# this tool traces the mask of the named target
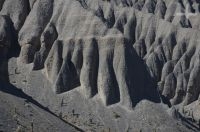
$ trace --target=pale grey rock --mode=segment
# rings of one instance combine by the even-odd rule
[[[199,77],[200,73],[199,75],[200,70],[199,63],[199,54],[197,55],[197,59],[195,63],[194,67],[191,72],[190,75],[187,87],[186,99],[185,97],[184,103],[185,105],[189,104],[198,99],[200,90],[199,85]]]
[[[59,73],[61,67],[63,62],[62,54],[62,50],[63,44],[62,46],[62,41],[57,40],[57,41],[54,42],[53,46],[50,51],[46,61],[44,65],[45,65],[45,69],[47,77],[52,83],[56,81],[56,78]]]
[[[154,0],[146,0],[142,10],[144,12],[150,13],[154,13],[156,6],[156,1]]]
[[[182,74],[180,74],[177,78],[177,83],[175,96],[169,101],[173,104],[171,105],[175,105],[178,104],[182,102],[186,94],[188,79],[189,79],[189,75],[188,73],[190,72],[186,72]]]
[[[95,38],[91,38],[83,42],[85,40],[79,40],[81,46],[75,47],[74,52],[72,58],[72,62],[74,62],[75,66],[79,72],[81,86],[83,89],[83,97],[84,95],[88,98],[92,97],[97,94],[97,85],[98,71],[98,67],[100,55],[98,48],[98,43],[96,39]],[[83,44],[84,43],[86,44]]]
[[[158,0],[156,6],[154,13],[160,18],[164,19],[164,18],[166,11],[167,8],[165,2],[162,0]]]
[[[175,62],[173,61],[169,61],[165,63],[162,70],[162,74],[161,81],[165,81],[166,77],[171,73],[172,73],[175,65]]]
[[[161,73],[162,66],[159,59],[157,54],[156,53],[152,53],[148,58],[146,64],[147,62],[147,65],[150,71],[153,78],[155,78],[155,80],[159,81]]]
[[[19,42],[22,47],[22,49],[21,49],[23,53],[31,52],[31,53],[26,55],[22,54],[20,54],[21,57],[23,62],[25,63],[29,63],[33,62],[34,56],[35,53],[38,47],[38,46],[42,45],[40,43],[40,37],[45,27],[50,19],[53,12],[53,0],[37,0],[34,7],[33,8],[29,14],[26,20],[19,33]]]
[[[44,63],[49,53],[51,48],[52,48],[53,43],[54,43],[58,36],[57,32],[54,25],[52,24],[48,24],[46,28],[42,34],[41,38],[40,42],[41,40],[41,46],[39,51],[35,53],[33,64],[34,63],[33,69],[35,70],[38,70],[44,68]]]
[[[168,98],[171,99],[173,96],[174,98],[175,93],[177,80],[173,73],[170,73],[166,78],[165,80],[164,89],[162,93],[162,95],[163,95]]]
[[[142,39],[143,40],[138,40],[133,46],[139,56],[142,58],[145,56],[146,52],[146,46],[144,40]]]
[[[36,1],[37,0],[29,0],[29,4],[31,9],[32,9]]]
[[[186,40],[184,40],[180,42],[177,42],[177,44],[174,48],[173,53],[172,60],[179,60],[183,55],[186,51],[187,50],[186,47],[187,49],[186,44]]]
[[[5,0],[4,5],[2,8],[1,12],[0,13],[1,15],[5,15],[9,16],[13,23],[16,30],[19,31],[23,25],[25,21],[30,9],[29,8],[29,1],[27,0]]]

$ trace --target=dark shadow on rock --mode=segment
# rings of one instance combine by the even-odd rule
[[[130,83],[129,84],[129,90],[131,98],[133,105],[133,107],[137,105],[140,101],[145,99],[156,103],[160,103],[161,102],[159,94],[157,88],[157,81],[152,78],[148,69],[144,61],[141,57],[139,57],[135,50],[131,44],[132,43],[127,42],[126,45],[125,51],[126,55],[125,56],[126,62],[128,66],[127,67],[127,77]]]
[[[14,27],[14,24],[10,18],[11,17],[5,16],[6,20],[10,26],[10,31],[9,31],[11,36],[11,40],[10,38],[11,44],[8,51],[7,58],[9,59],[13,57],[18,57],[20,53],[21,48],[18,42],[18,34]]]
[[[20,47],[18,43],[18,37],[16,30],[14,29],[14,25],[10,18],[11,17],[9,17],[5,15],[0,16],[5,20],[7,27],[6,25],[5,30],[4,28],[6,34],[2,35],[6,38],[2,40],[0,40],[0,42],[3,46],[0,47],[0,80],[9,82],[8,73],[8,60],[13,57],[17,57],[19,55],[20,51]],[[5,25],[0,25],[3,26]],[[7,44],[8,43],[10,44]]]
[[[79,86],[80,86],[80,81],[77,70],[76,70],[75,66],[72,62],[72,61],[66,58],[66,59],[63,64],[61,68],[60,73],[57,80],[58,80],[55,85],[55,90],[57,94],[63,93],[71,90]]]
[[[111,85],[109,89],[107,90],[109,90],[108,94],[108,98],[106,102],[106,105],[111,105],[117,103],[121,102],[120,101],[120,96],[119,85],[117,81],[115,73],[114,74],[113,64],[109,64],[108,67],[109,67],[109,71],[108,69],[110,76],[111,74],[112,80],[110,82]],[[111,61],[110,61],[111,63],[113,62]]]
[[[172,106],[170,100],[166,97],[162,95],[161,94],[161,98],[163,103],[168,105],[168,107],[171,107]]]

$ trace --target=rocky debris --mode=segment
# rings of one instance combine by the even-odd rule
[[[31,99],[19,89],[9,84],[1,82],[0,95],[0,104],[1,102],[0,110],[1,114],[0,115],[0,131],[29,131],[48,132],[70,131],[76,132],[81,130],[65,122],[46,110],[33,100]]]

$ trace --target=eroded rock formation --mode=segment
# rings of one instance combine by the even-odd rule
[[[20,43],[21,49],[19,58],[20,62],[26,64],[33,63],[33,70],[40,70],[44,69],[46,77],[53,85],[53,90],[57,95],[71,90],[80,86],[84,97],[91,98],[97,94],[105,105],[111,105],[116,103],[120,103],[126,107],[130,108],[134,106],[142,99],[148,99],[152,101],[159,102],[160,99],[158,93],[170,100],[171,104],[175,105],[179,104],[188,105],[199,99],[200,91],[199,78],[200,74],[200,51],[199,45],[200,39],[199,32],[200,26],[199,5],[199,1],[181,0],[111,0],[107,1],[103,0],[25,0],[4,0],[0,2],[0,39],[2,54],[0,57],[5,58],[9,49],[10,45]],[[10,42],[12,34],[17,34],[18,41],[16,43]],[[198,13],[193,16],[189,17],[183,14],[185,9],[190,13]],[[6,76],[2,69],[6,67],[4,63],[1,63],[1,77]],[[13,28],[13,33],[7,28]]]

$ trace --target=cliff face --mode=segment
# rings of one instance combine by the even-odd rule
[[[0,64],[0,79],[5,81],[13,79],[12,75],[7,75],[13,71],[9,69],[8,62],[8,58],[15,56],[19,51],[18,64],[14,63],[17,68],[30,65],[31,71],[43,71],[46,79],[52,87],[54,96],[61,96],[76,89],[80,90],[81,95],[86,99],[91,100],[98,95],[100,101],[106,106],[110,106],[117,104],[125,108],[132,109],[136,104],[145,99],[157,103],[161,101],[160,97],[165,98],[169,105],[177,105],[182,107],[194,104],[198,100],[200,92],[199,78],[200,78],[200,63],[199,44],[200,40],[199,31],[200,27],[199,23],[200,19],[199,13],[199,2],[187,0],[108,0],[40,0],[4,0],[0,2],[0,57],[2,61]],[[25,71],[23,76],[31,76],[29,71]],[[195,120],[198,120],[199,116],[197,113]],[[28,94],[32,95],[30,88]],[[21,50],[17,49],[20,44]],[[191,14],[187,16],[187,12]]]

